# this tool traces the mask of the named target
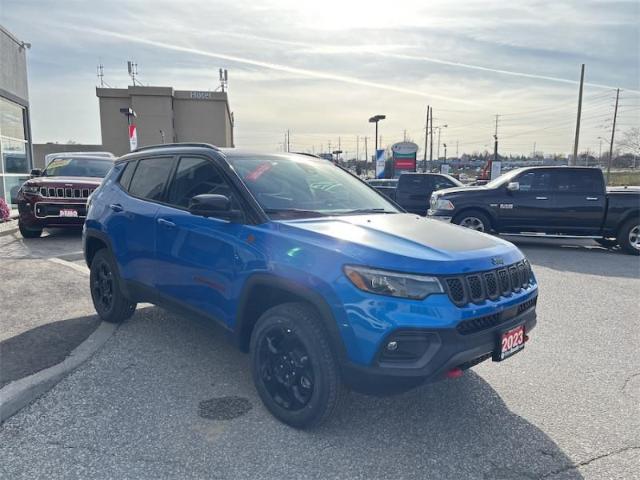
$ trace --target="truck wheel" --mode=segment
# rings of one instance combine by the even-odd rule
[[[606,248],[612,248],[618,245],[618,240],[614,238],[598,238],[594,240],[602,246]]]
[[[40,237],[42,233],[42,229],[30,229],[25,226],[21,221],[18,221],[18,224],[19,230],[23,238],[38,238]]]
[[[111,323],[120,323],[132,316],[135,311],[136,304],[129,301],[122,292],[120,286],[120,280],[114,259],[106,249],[101,249],[95,255],[91,263],[90,276],[90,287],[94,308],[102,320]]]
[[[329,418],[339,401],[343,387],[340,378],[337,362],[332,350],[329,337],[316,312],[304,303],[286,303],[271,308],[259,318],[251,336],[250,349],[253,379],[257,390],[265,406],[276,418],[295,428],[307,428],[319,425]]]
[[[627,253],[634,255],[640,255],[640,218],[633,218],[624,223],[619,232],[617,240],[622,249]]]
[[[459,214],[454,217],[453,223],[474,230],[482,232],[489,232],[491,229],[491,225],[490,220],[487,215],[480,211],[474,210],[470,210]]]

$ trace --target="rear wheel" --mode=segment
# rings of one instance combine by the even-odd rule
[[[633,218],[624,223],[619,232],[617,240],[623,250],[627,253],[634,255],[640,255],[640,218]]]
[[[131,317],[135,311],[136,304],[129,301],[124,295],[121,290],[119,277],[115,262],[107,249],[101,249],[95,255],[91,263],[90,276],[90,283],[92,300],[96,311],[102,320],[112,323],[119,323]]]
[[[328,419],[338,403],[343,388],[339,376],[337,363],[330,345],[330,339],[316,312],[310,307],[301,303],[288,303],[272,307],[260,317],[252,333],[250,350],[253,378],[258,392],[265,406],[277,418],[287,424],[296,428],[307,428],[319,425]]]
[[[40,237],[42,233],[42,229],[31,229],[27,227],[20,221],[18,221],[18,224],[19,230],[23,238],[38,238]]]
[[[491,225],[489,217],[481,211],[472,210],[456,215],[453,220],[453,223],[474,230],[482,232],[489,232],[491,229]]]

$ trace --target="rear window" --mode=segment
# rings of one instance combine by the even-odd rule
[[[554,186],[554,190],[560,192],[580,193],[601,192],[604,188],[602,178],[602,174],[597,170],[590,171],[588,170],[569,170],[563,171],[561,170],[554,172],[552,181]]]
[[[417,192],[421,192],[429,189],[429,177],[426,175],[417,175],[405,174],[400,176],[398,186],[399,189],[407,191]]]
[[[165,187],[173,164],[172,157],[160,157],[158,158],[151,158],[138,161],[138,165],[132,178],[128,191],[133,195],[141,198],[158,201],[162,199]]]

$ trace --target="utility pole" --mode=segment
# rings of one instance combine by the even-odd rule
[[[619,96],[620,89],[618,88],[616,92],[616,99],[614,111],[614,115],[612,127],[610,146],[609,156],[607,170],[607,185],[609,184],[610,176],[610,172],[612,161],[613,148],[617,116]]]
[[[356,136],[356,164],[359,160],[359,136]]]
[[[368,177],[368,166],[369,162],[368,153],[367,142],[368,138],[366,135],[364,138],[365,158],[365,177]]]
[[[534,141],[533,145],[532,158],[535,159],[536,157],[536,142]]]
[[[406,129],[404,129],[403,134],[403,141],[407,142],[406,141]]]
[[[456,140],[456,158],[459,159],[459,142],[460,141]]]
[[[290,132],[288,128],[287,133],[287,152],[290,152]]]
[[[496,114],[495,128],[494,141],[495,139],[494,146],[494,157],[493,162],[497,162],[498,160],[498,126],[499,116],[500,115]],[[489,169],[489,177],[491,180],[491,176],[492,164]]]
[[[581,74],[579,90],[578,106],[575,137],[572,161],[568,165],[576,165],[578,152],[579,140],[580,127],[583,92],[584,74],[585,68],[585,64],[582,64],[581,69]]]
[[[430,151],[429,158],[430,156],[429,163],[430,165],[429,172],[433,166],[433,108],[431,108],[429,114],[429,122],[430,128],[429,132],[430,138]]]
[[[426,119],[425,126],[425,140],[424,145],[423,160],[423,164],[422,166],[423,172],[426,171],[427,152],[428,140],[429,117],[429,115],[430,107],[428,104],[427,109]]]
[[[440,158],[439,154],[440,150],[440,139],[441,127],[437,127],[438,129],[438,133],[437,150],[437,159],[439,162]]]

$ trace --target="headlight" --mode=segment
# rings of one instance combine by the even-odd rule
[[[356,266],[345,266],[344,271],[346,275],[355,286],[361,290],[375,294],[412,299],[421,300],[434,293],[443,293],[444,291],[438,279],[434,277],[401,273]]]
[[[455,207],[451,201],[444,199],[438,198],[435,202],[434,209],[439,210],[454,210]]]
[[[39,190],[39,188],[38,186],[28,185],[23,185],[22,188],[23,193],[33,194],[37,194]]]

